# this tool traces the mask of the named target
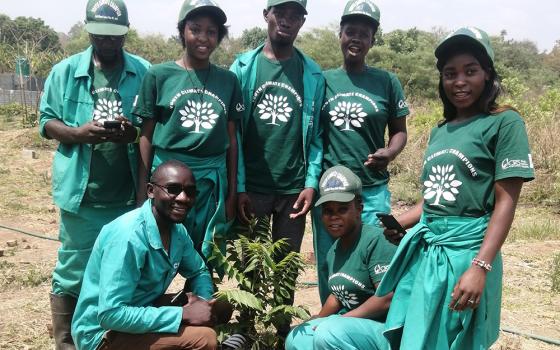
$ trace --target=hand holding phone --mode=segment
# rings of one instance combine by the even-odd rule
[[[376,213],[376,215],[380,221],[386,229],[384,230],[384,234],[389,241],[394,244],[398,245],[398,244],[402,238],[406,233],[406,231],[395,218],[393,215],[384,213]],[[397,232],[397,234],[392,234],[387,230],[393,230]]]
[[[103,123],[103,127],[106,129],[120,129],[122,124],[122,122],[118,120],[105,120]]]

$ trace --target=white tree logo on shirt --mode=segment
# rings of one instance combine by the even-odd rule
[[[350,124],[354,127],[359,128],[364,121],[364,117],[366,117],[368,113],[363,112],[363,106],[359,103],[354,103],[343,101],[337,103],[337,106],[328,113],[331,115],[331,121],[338,127],[344,125],[343,131],[351,131]]]
[[[351,309],[352,307],[353,306],[359,304],[358,299],[355,293],[351,293],[345,290],[345,287],[342,285],[333,285],[331,288],[333,293],[335,296],[346,308]]]
[[[114,120],[118,116],[122,115],[122,101],[113,101],[103,98],[97,100],[94,112],[94,120],[102,123],[107,120]]]
[[[294,110],[288,104],[286,96],[274,96],[271,94],[265,94],[265,97],[261,103],[256,106],[259,108],[260,119],[265,120],[271,119],[271,122],[267,123],[269,125],[275,125],[280,126],[276,122],[277,119],[285,123],[290,117],[290,113]]]
[[[214,110],[211,102],[195,102],[191,100],[188,100],[186,106],[178,112],[183,116],[179,119],[182,121],[182,126],[186,128],[190,128],[194,126],[194,131],[190,131],[190,133],[203,133],[201,129],[212,129],[215,124],[219,116]]]
[[[462,185],[462,181],[456,180],[456,174],[452,173],[454,166],[452,165],[446,165],[442,166],[438,165],[436,166],[432,166],[432,174],[429,175],[429,179],[424,182],[425,189],[424,192],[424,199],[427,200],[436,199],[430,205],[446,207],[440,203],[441,197],[445,200],[451,202],[456,201],[456,196],[459,192],[457,188]]]

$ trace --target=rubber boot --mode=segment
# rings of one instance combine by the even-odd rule
[[[61,295],[50,293],[50,302],[52,319],[53,335],[55,342],[55,350],[75,350],[74,342],[71,336],[71,324],[77,300],[71,296],[65,295]]]

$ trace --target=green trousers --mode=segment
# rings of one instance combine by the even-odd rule
[[[77,298],[79,294],[84,272],[95,241],[103,226],[118,217],[135,208],[132,206],[122,206],[124,207],[107,208],[80,207],[77,213],[60,210],[60,217],[59,238],[61,245],[58,251],[58,259],[53,273],[52,282],[52,290],[54,294],[65,294]]]
[[[389,345],[382,333],[384,328],[384,324],[374,320],[350,317],[343,317],[340,315],[333,315],[323,318],[317,318],[306,322],[296,327],[291,331],[286,339],[285,350],[337,350],[341,349],[348,350],[389,350]]]
[[[318,280],[318,286],[321,302],[321,304],[324,304],[330,292],[328,288],[328,268],[326,260],[327,252],[335,241],[324,227],[321,217],[321,207],[315,207],[311,210],[314,248]],[[390,213],[390,195],[387,184],[383,185],[363,188],[362,193],[362,197],[364,208],[362,214],[362,220],[364,224],[373,225],[377,224],[378,220],[375,214],[379,212]]]
[[[499,330],[502,278],[502,262],[500,253],[492,263],[494,269],[487,273],[486,284],[478,307],[474,310],[470,309],[460,312],[450,310],[449,306],[452,291],[458,280],[471,265],[471,261],[480,249],[490,218],[489,214],[479,218],[455,217],[423,216],[420,222],[407,233],[400,244],[390,266],[375,294],[382,296],[394,291],[384,333],[390,344],[392,349],[475,350],[487,349],[498,337]]]

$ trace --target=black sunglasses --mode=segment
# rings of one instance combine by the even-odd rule
[[[184,187],[180,184],[175,183],[164,185],[160,185],[156,183],[151,183],[151,184],[160,188],[165,191],[168,195],[175,197],[182,193],[183,191],[189,197],[194,197],[196,194],[196,187],[191,185],[186,187]]]

